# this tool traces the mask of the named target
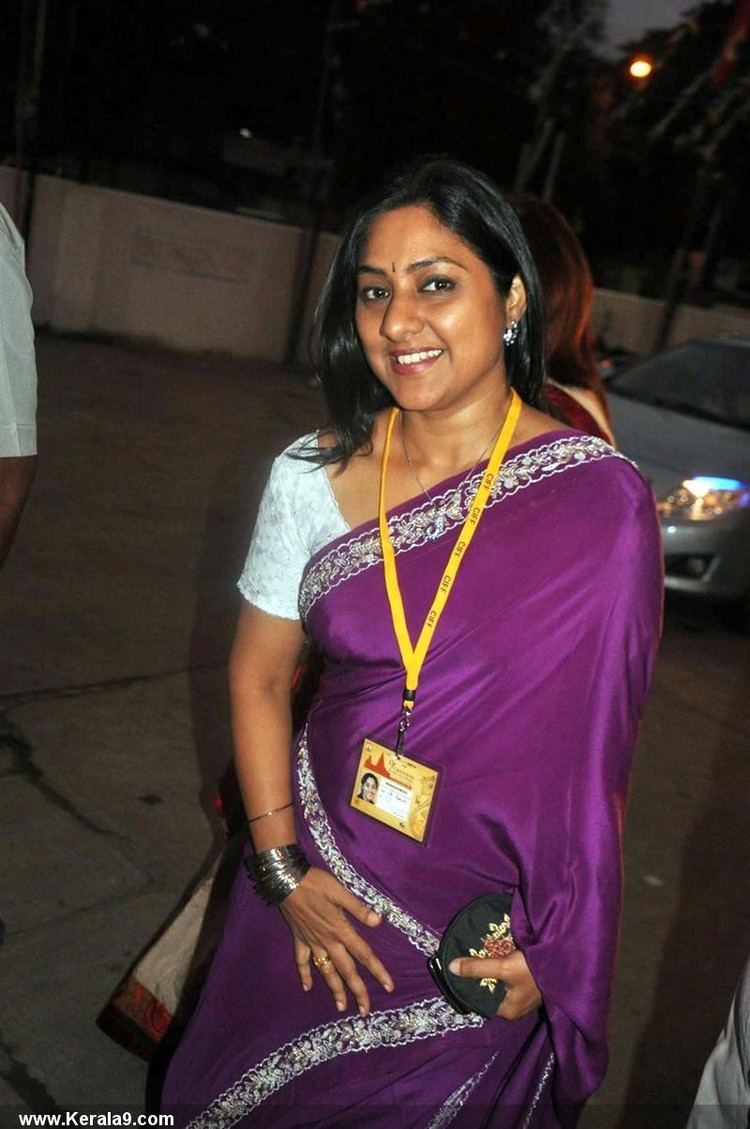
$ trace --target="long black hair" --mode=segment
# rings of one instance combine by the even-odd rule
[[[500,295],[505,298],[516,275],[523,280],[528,302],[515,343],[506,349],[505,358],[509,380],[522,399],[533,406],[538,403],[544,372],[543,306],[536,270],[517,216],[500,191],[482,173],[468,165],[448,157],[422,157],[406,166],[363,202],[344,231],[316,309],[312,346],[313,363],[323,388],[334,445],[317,450],[312,457],[319,463],[345,462],[369,442],[376,413],[394,402],[388,390],[379,382],[368,365],[356,331],[357,272],[364,243],[375,217],[402,207],[417,205],[427,208],[439,222],[463,240],[490,268]]]

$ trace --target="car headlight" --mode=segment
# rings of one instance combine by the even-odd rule
[[[656,503],[658,511],[662,517],[678,517],[694,521],[705,521],[721,517],[750,504],[750,485],[735,479],[716,477],[696,477],[682,482]]]

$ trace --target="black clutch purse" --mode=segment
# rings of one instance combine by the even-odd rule
[[[507,990],[503,982],[492,978],[478,979],[458,976],[448,971],[448,966],[453,959],[463,957],[496,958],[509,955],[516,947],[510,928],[511,896],[503,893],[493,893],[481,896],[468,904],[452,919],[441,940],[436,954],[428,960],[428,967],[440,991],[456,1010],[464,1014],[475,1013],[487,1017],[494,1016],[501,1005]]]

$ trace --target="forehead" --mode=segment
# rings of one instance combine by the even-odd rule
[[[467,265],[472,261],[477,262],[481,261],[462,239],[448,228],[441,224],[429,209],[414,204],[386,212],[375,218],[365,238],[362,250],[361,261],[390,270],[395,266],[396,270],[406,269],[410,264],[424,259],[445,256]]]

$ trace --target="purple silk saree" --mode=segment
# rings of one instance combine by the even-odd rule
[[[373,1013],[339,1015],[322,981],[308,994],[299,987],[290,934],[279,912],[260,903],[243,872],[236,879],[222,941],[198,1008],[170,1067],[162,1107],[198,1129],[386,1126],[390,1129],[436,1129],[447,1126],[535,1129],[574,1124],[579,1107],[602,1080],[607,1064],[606,1023],[620,915],[622,821],[637,727],[649,683],[660,623],[661,553],[652,495],[637,471],[599,439],[559,430],[510,451],[426,658],[407,746],[408,755],[440,768],[441,776],[427,840],[421,845],[355,810],[349,803],[363,737],[394,747],[403,677],[386,598],[377,524],[361,526],[328,545],[310,561],[300,591],[301,614],[325,661],[320,687],[294,751],[298,837],[312,864],[330,869],[345,886],[384,916],[376,930],[360,927],[395,979],[390,996],[368,977]],[[544,997],[544,1009],[517,1022],[460,1015],[439,996],[425,965],[447,923],[470,899],[499,888],[513,893],[512,929]],[[388,515],[410,632],[415,640],[479,477],[449,479],[433,500],[413,499]]]

